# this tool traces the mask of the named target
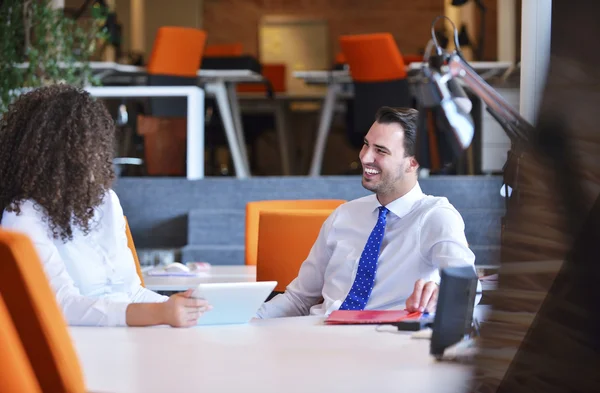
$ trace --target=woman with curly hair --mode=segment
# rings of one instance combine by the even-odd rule
[[[0,120],[0,227],[26,233],[34,244],[67,322],[72,325],[117,326],[142,326],[166,324],[179,327],[194,325],[203,312],[211,307],[203,300],[190,298],[190,291],[167,297],[143,288],[136,272],[135,263],[127,242],[123,212],[117,196],[110,188],[114,177],[112,162],[114,130],[114,123],[105,107],[84,91],[67,85],[59,84],[37,89],[19,97]]]

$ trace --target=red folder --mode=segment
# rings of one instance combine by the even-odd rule
[[[395,323],[407,320],[417,320],[422,316],[422,312],[409,312],[406,310],[383,310],[379,311],[375,310],[362,310],[358,311],[348,310],[337,310],[332,312],[325,322],[328,324],[376,324]]]

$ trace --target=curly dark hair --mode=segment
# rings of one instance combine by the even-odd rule
[[[73,240],[73,225],[88,235],[95,208],[100,204],[115,178],[112,162],[114,143],[114,121],[103,104],[95,100],[84,90],[63,83],[35,89],[17,98],[0,120],[0,219],[4,210],[20,214],[20,204],[27,200],[44,209],[45,217],[54,238],[64,241]]]

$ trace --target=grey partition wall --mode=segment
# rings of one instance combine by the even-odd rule
[[[241,180],[233,178],[207,178],[191,182],[182,178],[118,178],[114,188],[120,199],[138,249],[175,249],[180,251],[182,261],[205,261],[215,264],[244,264],[245,208],[247,202],[256,200],[332,198],[351,200],[371,193],[362,187],[360,177],[355,176],[315,177],[259,177]],[[477,265],[499,265],[500,223],[504,210],[504,200],[500,194],[503,178],[494,176],[445,176],[421,179],[420,184],[425,193],[448,198],[461,214],[465,222],[467,239],[477,258]]]

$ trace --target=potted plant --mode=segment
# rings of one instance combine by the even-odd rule
[[[0,12],[2,23],[0,23],[0,116],[19,93],[25,89],[33,88],[56,83],[66,83],[78,86],[96,85],[100,82],[93,77],[89,64],[90,59],[96,54],[99,42],[107,38],[107,33],[105,25],[107,9],[99,4],[92,5],[90,17],[75,19],[66,15],[63,9],[55,8],[50,0],[0,0]]]

